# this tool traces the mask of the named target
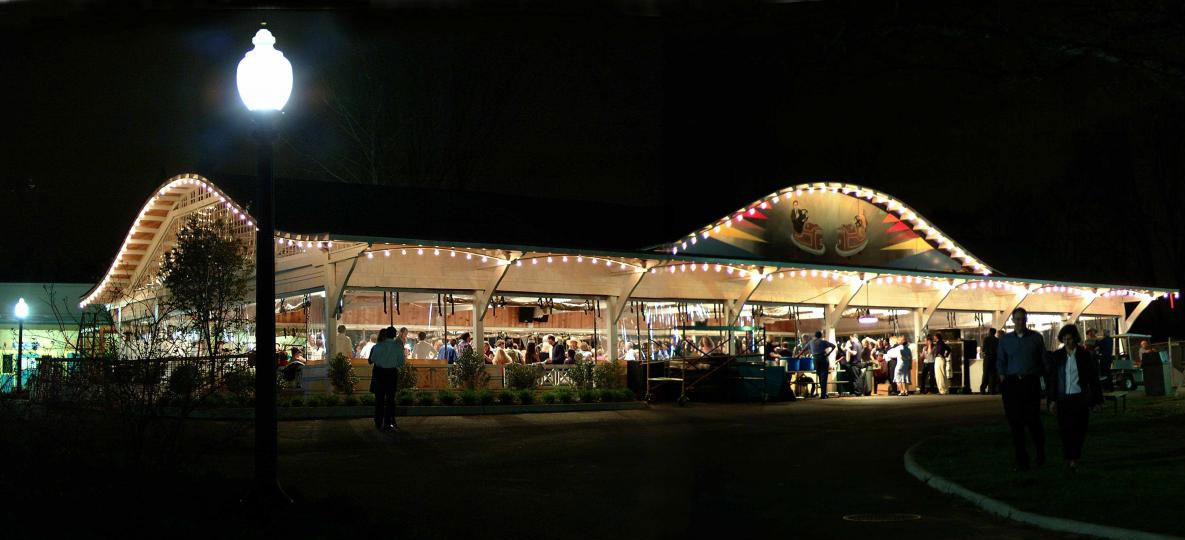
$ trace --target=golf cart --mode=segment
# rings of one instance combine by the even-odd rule
[[[1109,336],[1114,340],[1112,349],[1114,358],[1111,371],[1111,379],[1116,390],[1130,391],[1144,384],[1143,371],[1135,365],[1133,355],[1138,354],[1140,340],[1152,340],[1151,335],[1128,333]]]

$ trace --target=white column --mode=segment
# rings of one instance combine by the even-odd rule
[[[488,303],[488,297],[479,294],[474,296],[473,301],[473,335],[470,341],[471,346],[476,347],[480,347],[480,342],[484,342],[484,317]],[[477,348],[475,350],[480,353],[483,349]]]
[[[609,296],[606,300],[608,311],[611,316],[607,318],[609,323],[607,323],[608,329],[607,358],[611,361],[618,359],[618,355],[619,337],[617,331],[620,314],[619,305],[626,303],[623,299],[613,296]]]

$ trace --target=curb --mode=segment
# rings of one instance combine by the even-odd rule
[[[932,473],[920,466],[913,456],[914,450],[926,441],[913,444],[904,454],[904,465],[906,470],[920,481],[941,492],[958,496],[970,502],[986,512],[1043,529],[1117,540],[1185,540],[1179,537],[1115,527],[1044,515],[1023,511],[1000,501],[970,490],[943,477]]]
[[[525,405],[453,406],[396,406],[396,417],[490,415],[509,414],[580,412],[639,410],[648,408],[648,404],[641,401],[626,402],[557,404]],[[345,418],[370,418],[374,412],[374,406],[335,406],[333,407],[287,407],[278,409],[278,420],[299,420]],[[224,409],[196,410],[191,413],[191,418],[207,420],[232,420],[249,419],[254,417],[254,408],[226,408]]]

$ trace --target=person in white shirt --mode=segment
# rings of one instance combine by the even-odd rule
[[[413,349],[411,357],[415,359],[435,359],[436,357],[435,351],[427,339],[426,333],[421,331],[417,334],[418,340]]]
[[[1096,361],[1086,349],[1080,346],[1081,336],[1076,325],[1071,324],[1062,327],[1058,334],[1058,338],[1065,346],[1049,355],[1046,361],[1047,402],[1051,411],[1056,415],[1063,444],[1064,457],[1071,469],[1076,471],[1086,436],[1089,414],[1092,409],[1097,410],[1103,401],[1101,384],[1098,377],[1098,369]]]
[[[352,340],[346,333],[347,329],[345,325],[339,325],[337,329],[336,342],[335,341],[336,347],[335,353],[339,353],[349,357],[354,354],[354,346]]]
[[[358,354],[358,358],[369,358],[371,349],[377,344],[377,334],[372,334],[369,338],[369,340],[363,344]]]

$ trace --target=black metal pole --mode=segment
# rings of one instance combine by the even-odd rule
[[[22,373],[23,351],[23,319],[18,319],[18,341],[16,353],[16,392],[19,393],[22,389]]]
[[[256,239],[256,344],[255,399],[255,473],[257,500],[265,504],[278,500],[291,502],[279,487],[277,460],[278,444],[276,398],[276,379],[274,295],[275,285],[274,192],[272,170],[273,144],[279,112],[255,112],[255,135],[258,151],[258,172],[255,215],[258,228]]]

